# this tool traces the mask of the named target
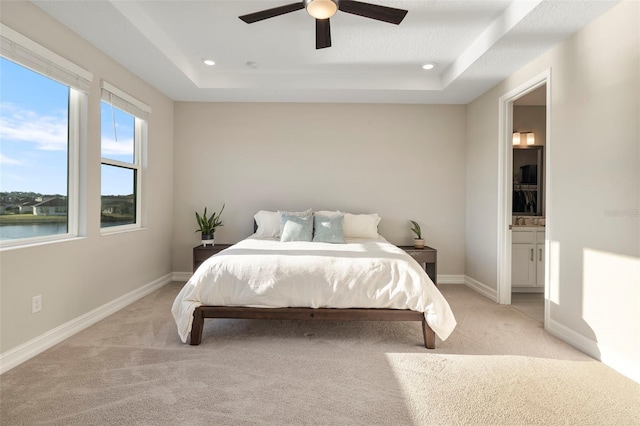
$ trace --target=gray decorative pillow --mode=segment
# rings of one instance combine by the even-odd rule
[[[304,241],[312,241],[313,227],[313,216],[302,216],[281,214],[280,218],[281,224],[281,242]]]
[[[315,214],[314,217],[314,231],[313,242],[340,243],[346,243],[344,236],[343,224],[344,220],[344,214],[336,214],[329,216]]]

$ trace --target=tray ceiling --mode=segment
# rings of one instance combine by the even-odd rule
[[[612,7],[617,1],[582,1],[434,0],[412,1],[377,0],[372,3],[409,10],[407,16],[399,26],[339,12],[331,20],[332,48],[315,50],[315,21],[303,10],[247,25],[238,16],[286,4],[293,1],[149,0],[126,0],[59,1],[35,0],[35,4],[175,101],[296,102],[439,103],[466,104]],[[428,71],[421,69],[424,63],[434,63],[435,67]],[[207,57],[217,64],[211,67],[201,61]]]

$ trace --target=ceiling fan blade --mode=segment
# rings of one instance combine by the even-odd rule
[[[407,10],[399,9],[351,0],[342,0],[338,3],[340,11],[365,17],[398,25],[400,24],[408,12]]]
[[[288,13],[303,9],[305,8],[303,2],[299,0],[299,2],[264,10],[257,12],[241,16],[239,18],[248,24],[271,18]]]
[[[316,19],[316,49],[321,49],[331,47],[330,21],[329,19]]]

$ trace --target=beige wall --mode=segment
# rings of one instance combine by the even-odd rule
[[[475,136],[468,139],[466,150],[467,191],[466,274],[495,290],[497,281],[498,151],[498,98],[550,68],[551,72],[551,96],[547,103],[551,109],[551,129],[549,145],[551,164],[550,202],[547,206],[547,235],[553,252],[550,259],[551,279],[551,330],[593,349],[592,354],[612,363],[640,370],[640,285],[640,155],[640,68],[639,2],[622,3],[555,48],[540,57],[470,104],[467,111],[467,133]],[[480,228],[469,225],[478,220],[487,221],[488,226]]]
[[[166,275],[172,271],[171,250],[173,163],[173,102],[158,92],[29,2],[2,2],[0,4],[0,20],[6,25],[93,73],[93,80],[88,101],[88,141],[83,147],[83,154],[86,159],[86,173],[83,181],[86,186],[86,195],[83,204],[87,211],[86,237],[71,241],[4,250],[0,254],[0,303],[1,307],[0,354]],[[100,229],[100,82],[102,78],[151,106],[153,111],[149,120],[148,164],[144,174],[146,203],[151,206],[146,213],[146,230],[101,236]],[[31,298],[38,294],[42,295],[42,312],[31,315]]]
[[[409,220],[413,218],[421,224],[426,243],[438,249],[439,274],[464,274],[464,173],[465,106],[443,106],[316,104],[248,104],[180,103],[175,106],[175,158],[174,267],[176,271],[191,271],[191,248],[199,243],[199,235],[195,233],[194,211],[207,207],[218,209],[225,202],[224,226],[216,232],[216,241],[234,243],[252,233],[253,216],[259,209],[337,209],[353,212],[376,212],[382,216],[379,232],[393,243],[411,244]]]

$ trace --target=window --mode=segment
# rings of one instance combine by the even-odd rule
[[[102,85],[101,122],[101,225],[103,232],[141,227],[141,204],[142,160],[143,150],[146,144],[146,123],[145,119],[150,111],[149,107],[103,80]]]
[[[0,156],[0,247],[17,246],[30,243],[78,236],[79,148],[80,121],[86,119],[86,91],[92,78],[91,74],[36,43],[5,26],[0,24]]]

